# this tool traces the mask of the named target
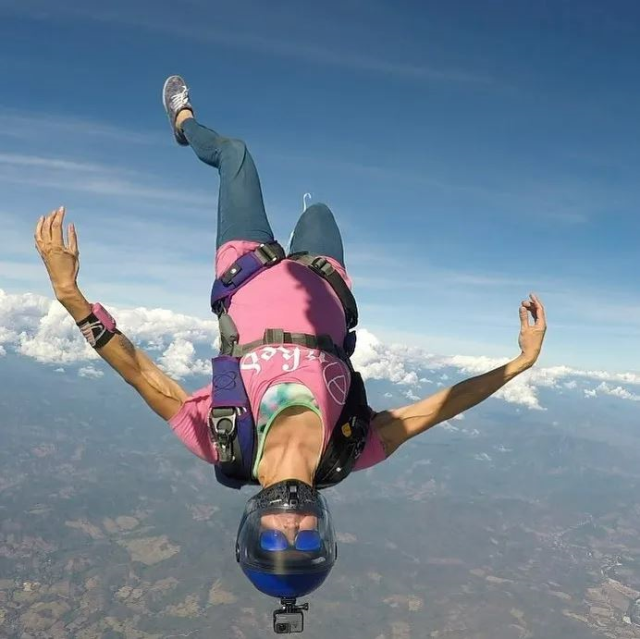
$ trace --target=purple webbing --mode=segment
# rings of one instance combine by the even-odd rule
[[[219,301],[236,292],[242,286],[265,268],[264,263],[263,265],[253,251],[241,256],[234,264],[238,265],[241,268],[228,285],[224,284],[221,278],[216,279],[213,285],[211,295],[211,308]]]
[[[230,356],[219,356],[212,359],[212,367],[213,371],[212,380],[212,407],[241,407],[246,409],[250,406],[240,372],[238,359]]]

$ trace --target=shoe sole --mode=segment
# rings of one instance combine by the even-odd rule
[[[184,133],[180,138],[175,125],[175,121],[171,123],[170,114],[170,110],[166,102],[166,90],[170,80],[176,76],[169,76],[165,82],[163,86],[162,95],[162,102],[166,112],[176,141],[179,145],[184,146],[188,146],[188,142],[184,137]],[[181,141],[183,137],[185,141]]]
[[[169,110],[168,106],[166,102],[166,90],[170,80],[175,76],[170,76],[165,82],[163,86],[162,95],[162,99],[163,105],[166,111],[168,112]]]

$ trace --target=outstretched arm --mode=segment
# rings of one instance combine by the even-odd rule
[[[68,231],[69,241],[65,246],[62,227],[65,209],[61,208],[47,216],[40,218],[35,232],[36,247],[46,266],[57,299],[66,309],[77,323],[91,315],[91,306],[81,292],[77,284],[77,277],[79,269],[79,254],[75,227],[71,224]],[[188,397],[187,393],[173,380],[166,375],[143,351],[137,348],[123,334],[117,334],[104,345],[95,351],[116,370],[128,384],[134,387],[152,409],[163,418],[167,420],[174,416]]]
[[[442,422],[452,418],[485,400],[518,375],[533,366],[539,355],[546,330],[546,322],[543,305],[535,295],[531,295],[531,300],[523,301],[520,307],[521,329],[519,339],[521,354],[505,365],[483,374],[463,381],[414,404],[400,408],[379,413],[374,418],[372,425],[382,442],[388,458],[398,447],[411,438]],[[535,322],[530,326],[529,313]]]

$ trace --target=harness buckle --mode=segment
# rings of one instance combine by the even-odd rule
[[[211,409],[209,418],[210,434],[211,441],[218,452],[220,462],[224,463],[233,461],[234,457],[233,452],[233,443],[237,434],[236,421],[240,411],[237,407],[215,407]]]
[[[321,256],[316,256],[309,265],[309,268],[316,272],[321,276],[326,278],[328,276],[332,274],[335,270],[334,268],[327,259]]]
[[[240,273],[242,269],[238,262],[234,262],[232,265],[220,278],[224,285],[228,286],[232,284],[235,277]]]
[[[266,266],[270,266],[282,260],[284,256],[284,252],[278,243],[271,243],[267,244],[263,243],[256,248],[254,252],[262,264]]]

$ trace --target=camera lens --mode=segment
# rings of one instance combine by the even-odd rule
[[[288,632],[290,627],[288,623],[277,623],[276,626],[276,632],[282,634],[286,633]]]

